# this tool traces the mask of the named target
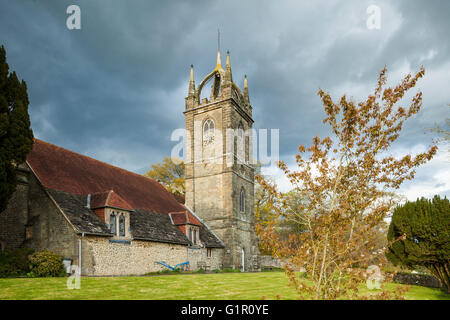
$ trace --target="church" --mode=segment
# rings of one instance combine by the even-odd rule
[[[185,165],[185,203],[181,203],[157,181],[37,139],[25,163],[19,165],[17,171],[17,188],[5,211],[0,213],[0,240],[1,250],[28,247],[36,250],[47,249],[62,256],[69,271],[72,265],[78,267],[83,275],[95,276],[104,275],[140,275],[161,270],[168,266],[181,266],[194,270],[201,268],[211,270],[229,268],[251,271],[259,270],[259,254],[254,225],[254,170],[252,166],[251,133],[253,122],[246,76],[243,91],[233,82],[229,53],[227,53],[225,70],[222,66],[220,51],[218,49],[216,66],[196,87],[193,67],[191,66],[188,95],[185,99],[186,140]],[[205,86],[211,84],[210,98],[201,98]]]

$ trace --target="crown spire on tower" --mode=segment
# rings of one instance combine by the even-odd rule
[[[231,82],[232,82],[232,76],[230,60],[230,54],[228,50],[227,52],[226,64],[225,73],[225,80]]]
[[[244,79],[244,87],[243,92],[244,98],[247,103],[251,103],[249,101],[248,84],[247,80],[247,76],[245,74]]]
[[[190,73],[189,90],[189,95],[194,95],[195,93],[195,89],[194,72],[194,68],[192,64],[191,63]]]
[[[221,55],[220,50],[218,50],[217,55],[217,61],[215,71],[223,69],[221,65]]]

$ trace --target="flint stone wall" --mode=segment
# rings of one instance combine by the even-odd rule
[[[393,281],[399,283],[410,285],[416,285],[434,288],[441,288],[442,286],[439,280],[433,276],[429,275],[422,274],[402,273],[398,273],[393,277]]]
[[[106,275],[142,275],[147,273],[160,271],[166,268],[155,262],[162,261],[172,266],[188,261],[190,264],[190,270],[196,270],[199,261],[203,261],[212,268],[211,270],[221,268],[221,259],[222,249],[217,249],[213,248],[211,257],[207,257],[207,248],[192,249],[182,245],[153,242],[137,240],[133,240],[122,243],[118,242],[112,242],[107,238],[87,236],[83,238],[82,251],[82,274],[99,276]]]

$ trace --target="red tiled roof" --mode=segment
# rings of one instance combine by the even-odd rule
[[[91,199],[90,206],[91,208],[108,207],[113,207],[128,210],[133,210],[133,207],[119,195],[115,192],[112,190],[111,190],[99,193],[95,193],[91,195]]]
[[[175,226],[176,225],[186,224],[186,216],[185,212],[180,212],[182,213],[170,213],[170,215]]]
[[[140,209],[162,213],[166,213],[186,210],[184,206],[177,201],[172,194],[156,181],[138,174],[122,169],[37,139],[35,139],[32,151],[28,155],[27,162],[44,186],[51,189],[84,196],[99,193],[97,201],[102,201],[102,194],[107,190],[114,190],[121,197],[113,197],[110,202],[124,206],[123,201],[135,209]]]
[[[201,222],[191,213],[189,211],[185,210],[186,211],[178,212],[171,212],[170,214],[174,225],[178,225],[191,224],[195,225],[202,226]]]
[[[107,191],[103,192],[95,193],[91,194],[91,198],[90,205],[91,208],[95,208],[104,207],[107,201],[108,196],[110,191]]]

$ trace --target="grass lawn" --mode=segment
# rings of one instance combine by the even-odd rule
[[[0,279],[0,299],[127,299],[176,299],[185,300],[192,299],[204,299],[208,300],[221,299],[227,300],[238,299],[248,300],[253,299],[258,300],[263,298],[270,299],[276,299],[277,294],[282,299],[296,299],[296,293],[288,284],[288,280],[283,272],[263,272],[259,273],[230,273],[208,274],[184,274],[138,277],[84,277],[81,281],[81,290],[68,290],[66,286],[67,278],[44,278]],[[406,299],[445,300],[450,300],[450,295],[436,289],[413,286],[406,295]],[[386,288],[395,288],[397,284],[387,283]]]

